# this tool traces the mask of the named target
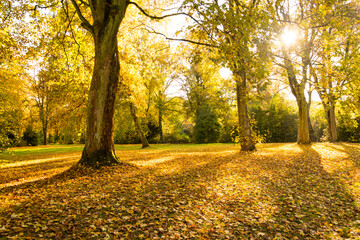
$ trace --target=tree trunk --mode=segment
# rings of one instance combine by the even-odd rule
[[[163,95],[161,91],[159,89],[159,94],[158,111],[159,111],[158,114],[159,114],[158,117],[159,130],[160,138],[160,142],[163,143],[164,141],[163,131],[162,120],[164,105],[163,99]]]
[[[38,103],[39,111],[39,115],[42,127],[43,139],[43,145],[47,145],[47,136],[48,118],[47,116],[48,112],[48,108],[47,99],[43,98],[40,99]],[[45,108],[44,106],[45,104]]]
[[[43,145],[47,145],[48,140],[47,139],[47,124],[44,124],[42,130],[43,128]]]
[[[96,167],[117,164],[119,163],[117,156],[115,155],[115,151],[113,137],[113,120],[116,95],[117,91],[120,67],[118,55],[118,48],[115,34],[115,40],[112,47],[108,47],[107,43],[100,40],[95,41],[95,62],[93,75],[89,95],[87,117],[87,128],[85,146],[79,164],[87,166]]]
[[[309,135],[311,142],[316,142],[317,140],[315,134],[315,132],[312,126],[310,116],[308,111],[308,123],[309,131]]]
[[[163,131],[162,122],[162,111],[160,106],[159,110],[159,114],[158,121],[159,126],[160,142],[163,143],[164,141]]]
[[[140,124],[139,121],[138,117],[136,115],[136,109],[133,103],[131,102],[129,102],[130,107],[130,111],[135,125],[136,130],[140,139],[142,143],[142,148],[150,147],[149,146],[149,144],[143,132]]]
[[[329,141],[331,142],[335,142],[339,141],[337,139],[336,119],[335,114],[335,106],[331,105],[332,106],[327,106],[326,109],[324,105],[326,117],[328,124]]]
[[[309,123],[308,104],[306,100],[304,91],[305,87],[305,82],[298,83],[293,65],[289,56],[287,52],[283,50],[284,56],[284,66],[287,72],[289,84],[291,91],[295,97],[297,101],[298,109],[299,122],[298,129],[298,135],[297,144],[310,144],[311,142],[309,131]]]
[[[88,98],[87,121],[87,130],[85,140],[85,147],[83,151],[82,156],[78,164],[85,166],[96,167],[107,166],[120,163],[115,153],[113,134],[113,121],[115,105],[115,101],[119,80],[120,65],[118,55],[118,51],[117,34],[121,23],[125,15],[128,4],[128,1],[89,1],[89,6],[91,10],[93,24],[91,25],[81,13],[81,9],[77,4],[75,0],[71,0],[83,25],[93,36],[95,48],[95,60],[92,79]]]
[[[239,135],[241,147],[241,151],[251,151],[255,150],[255,144],[252,138],[251,133],[250,121],[248,116],[247,101],[247,93],[246,80],[246,76],[244,72],[240,72],[240,73],[235,75],[236,77],[236,93],[238,113],[239,127]]]
[[[307,103],[304,94],[299,94],[297,100],[298,107],[299,111],[298,113],[299,117],[298,136],[297,143],[300,144],[310,144],[311,142],[310,136],[309,133],[309,120]]]
[[[311,142],[315,142],[317,140],[315,134],[315,132],[312,126],[310,116],[310,111],[311,101],[311,97],[309,97],[308,107],[307,107],[308,123],[309,131],[309,135]]]

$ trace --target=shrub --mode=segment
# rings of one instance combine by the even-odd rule
[[[28,126],[23,134],[23,140],[25,141],[28,146],[37,146],[38,144],[38,136],[36,132],[34,132],[31,126]]]

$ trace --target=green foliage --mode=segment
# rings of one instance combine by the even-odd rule
[[[27,142],[25,143],[29,146],[37,146],[38,144],[38,134],[33,130],[32,126],[29,125],[26,129],[24,133],[23,134],[23,140]]]
[[[352,119],[347,116],[341,114],[338,118],[338,137],[339,141],[354,142],[360,142],[360,117],[357,117]]]
[[[255,122],[253,127],[255,131],[260,136],[264,136],[264,142],[295,142],[297,139],[297,119],[298,117],[294,109],[289,106],[289,103],[287,103],[280,97],[273,97],[275,98],[266,105],[262,103],[250,107],[250,113],[251,117]]]
[[[198,143],[213,143],[218,141],[220,134],[220,125],[218,121],[218,118],[215,112],[209,105],[205,105],[204,107],[200,108],[196,121],[195,127],[194,128],[194,132],[195,142]]]

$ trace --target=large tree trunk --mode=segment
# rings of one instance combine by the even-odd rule
[[[130,107],[130,111],[135,125],[136,130],[140,139],[142,143],[142,148],[150,147],[149,146],[149,144],[142,130],[141,126],[139,122],[139,120],[136,114],[136,109],[133,103],[131,102],[129,102]]]
[[[309,117],[308,104],[306,100],[304,91],[305,89],[305,82],[298,83],[293,65],[289,56],[287,52],[283,50],[284,56],[284,66],[287,72],[289,84],[291,91],[295,97],[297,101],[298,109],[299,122],[298,129],[298,135],[297,144],[310,144],[311,142],[309,131]]]
[[[255,150],[255,144],[252,138],[251,133],[250,121],[249,119],[247,105],[247,94],[246,79],[246,75],[243,71],[238,74],[235,73],[236,81],[236,93],[238,113],[239,127],[239,134],[241,149],[241,151],[251,151]]]
[[[104,43],[100,42],[95,45],[95,60],[94,71],[89,94],[87,118],[87,130],[86,134],[85,147],[81,158],[78,164],[96,167],[115,164],[119,163],[115,153],[113,138],[113,121],[115,102],[118,84],[118,79],[120,68],[118,53],[117,40],[114,41],[115,46],[111,47],[113,51],[104,51]]]
[[[120,65],[118,56],[117,35],[120,24],[124,18],[128,3],[127,1],[89,1],[93,22],[92,26],[81,13],[80,9],[75,0],[71,0],[75,7],[84,27],[92,34],[95,46],[95,60],[92,79],[88,98],[87,121],[87,129],[85,141],[85,147],[83,151],[82,156],[78,164],[86,166],[95,167],[107,166],[120,163],[115,153],[113,137],[113,120],[115,105],[115,101],[119,80]]]

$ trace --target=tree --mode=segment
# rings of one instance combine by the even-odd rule
[[[278,95],[275,94],[270,97],[258,102],[250,106],[250,113],[251,117],[255,122],[254,127],[258,133],[264,138],[265,142],[295,142],[297,137],[297,124],[298,117],[296,113],[296,106],[292,106],[291,103]]]
[[[130,110],[135,126],[136,129],[138,133],[140,139],[142,143],[142,148],[146,148],[150,146],[144,133],[141,127],[141,125],[138,118],[136,114],[136,106],[131,102],[129,102]]]
[[[334,1],[333,5],[327,4],[323,5],[319,4],[317,17],[315,20],[318,26],[319,25],[317,37],[315,43],[314,60],[310,64],[310,72],[314,82],[314,86],[320,97],[323,107],[328,125],[328,135],[330,142],[337,142],[337,132],[335,111],[336,105],[341,97],[344,93],[344,91],[351,81],[351,75],[348,70],[355,64],[348,64],[356,57],[358,41],[356,39],[359,33],[356,29],[359,24],[359,19],[356,15],[356,7],[355,2],[343,1]]]
[[[220,135],[220,124],[219,124],[217,116],[213,109],[208,105],[204,105],[199,109],[195,124],[194,131],[195,142],[198,143],[212,143],[217,142],[218,139]]]
[[[267,31],[269,24],[269,12],[263,10],[266,8],[271,9],[271,5],[267,5],[266,1],[237,1],[229,0],[222,3],[217,1],[209,2],[188,0],[184,2],[183,7],[195,22],[190,28],[193,37],[198,39],[199,44],[215,48],[224,66],[229,68],[232,72],[235,80],[239,127],[240,141],[242,151],[251,151],[255,149],[255,143],[252,138],[251,131],[250,122],[248,114],[248,94],[249,82],[257,82],[264,77],[266,73],[265,66],[269,59],[267,53],[268,41],[271,32]]]
[[[281,1],[276,3],[277,26],[278,35],[278,39],[282,39],[280,47],[280,58],[283,63],[276,63],[285,69],[287,76],[288,83],[292,93],[295,97],[297,102],[299,119],[298,132],[298,138],[297,142],[300,144],[311,144],[310,128],[312,130],[309,115],[311,95],[309,93],[309,102],[307,101],[305,93],[306,88],[309,83],[309,69],[311,61],[311,56],[317,31],[309,15],[316,14],[314,3],[313,1],[300,1],[291,3],[288,1]],[[282,37],[285,33],[294,30],[298,32],[301,37],[299,40],[298,49],[291,48]],[[294,14],[289,13],[293,10],[295,3],[297,8]]]
[[[125,17],[125,14],[129,5],[133,5],[139,9],[143,14],[154,19],[161,19],[178,14],[171,14],[158,17],[147,14],[137,3],[125,0],[89,0],[88,3],[84,1],[71,0],[74,7],[83,27],[92,35],[94,43],[95,55],[93,73],[90,89],[88,103],[87,126],[85,145],[82,156],[78,164],[87,166],[96,167],[107,165],[120,164],[119,160],[115,154],[113,135],[113,122],[115,102],[116,95],[118,88],[120,67],[117,35],[119,31],[120,25]],[[86,18],[88,16],[93,20],[91,21]],[[90,13],[85,11],[90,9]]]
[[[22,16],[20,6],[14,6],[8,1],[1,1],[0,4],[0,150],[17,145],[24,127],[25,107],[26,96],[25,83],[27,78],[26,69],[26,65],[24,60],[25,56],[27,40],[25,35],[21,34],[21,32],[25,32],[26,26],[23,26],[19,20]]]

